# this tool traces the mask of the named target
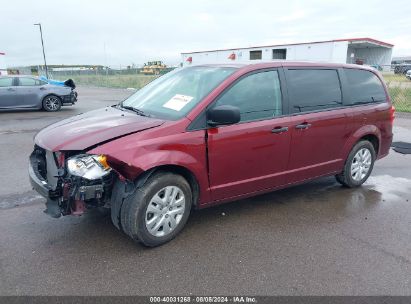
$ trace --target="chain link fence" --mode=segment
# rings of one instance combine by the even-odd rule
[[[411,69],[411,65],[402,64],[400,65],[391,65],[389,71],[386,66],[385,70],[381,71],[385,82],[388,88],[389,94],[395,107],[397,112],[406,112],[411,113],[411,75],[407,76],[407,71]]]
[[[107,68],[103,66],[88,66],[90,67],[54,68],[49,68],[49,78],[59,80],[65,80],[69,78],[73,79],[76,85],[85,86],[91,86],[117,88],[130,88],[139,89],[156,78],[170,71],[175,68],[148,69],[132,67],[113,67]],[[379,71],[382,75],[387,86],[393,103],[397,112],[406,112],[411,113],[411,79],[406,77],[406,72],[411,69],[411,64],[404,64],[390,65],[368,64]],[[45,70],[40,65],[36,71],[29,70],[25,71],[19,73],[45,75]]]

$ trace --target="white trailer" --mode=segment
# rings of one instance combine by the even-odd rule
[[[231,49],[220,49],[207,51],[185,52],[181,54],[182,58],[182,62],[184,66],[194,64],[217,63],[245,63],[263,61],[288,60],[299,61],[327,62],[342,63],[351,63],[364,64],[376,66],[389,70],[391,62],[393,45],[388,43],[369,38],[353,38],[349,39],[343,39],[324,41],[262,46]]]

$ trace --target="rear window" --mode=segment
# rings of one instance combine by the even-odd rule
[[[337,70],[329,69],[290,69],[287,73],[287,84],[289,89],[290,105],[290,112],[295,113],[322,110],[337,107],[342,105],[342,97],[340,83]]]
[[[363,70],[349,69],[345,69],[345,73],[347,81],[350,98],[350,104],[357,104],[375,102],[384,101],[386,100],[386,96],[384,88],[379,78],[373,73],[369,71]]]

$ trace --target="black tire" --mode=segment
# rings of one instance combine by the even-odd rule
[[[55,95],[48,95],[43,99],[42,104],[42,106],[45,111],[50,112],[56,112],[60,110],[62,105],[62,103],[61,98]]]
[[[171,240],[182,230],[186,223],[190,213],[192,202],[192,192],[189,183],[181,176],[173,173],[165,172],[156,172],[142,186],[136,189],[134,193],[126,198],[123,203],[121,210],[121,225],[124,232],[130,236],[133,240],[138,241],[149,247],[153,247],[161,245]],[[151,214],[146,214],[147,209],[154,196],[164,191],[165,187],[178,187],[182,192],[184,196],[184,212],[179,218],[175,228],[171,228],[169,234],[162,236],[156,236],[150,233],[146,225],[146,219]],[[164,230],[164,225],[169,225],[169,222],[165,222],[160,228]],[[159,215],[163,219],[169,215]],[[173,221],[176,221],[177,214],[175,215]],[[169,208],[162,206],[167,210]],[[171,221],[171,217],[167,220]],[[161,233],[161,231],[156,232]]]
[[[335,176],[337,181],[344,186],[351,188],[358,187],[362,185],[368,178],[372,172],[376,157],[376,153],[374,147],[372,143],[366,140],[362,140],[357,143],[352,149],[345,163],[343,171]],[[368,149],[371,155],[371,162],[367,174],[359,180],[354,179],[351,173],[351,167],[353,163],[353,160],[356,154],[363,149]]]

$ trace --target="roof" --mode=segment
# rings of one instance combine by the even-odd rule
[[[367,70],[376,70],[369,66],[353,64],[338,63],[316,62],[295,61],[280,60],[276,61],[269,61],[265,62],[253,63],[245,64],[247,63],[237,64],[229,64],[231,65],[223,64],[205,64],[191,65],[192,67],[199,66],[229,67],[238,68],[236,69],[254,70],[267,68],[284,67],[311,67],[316,68],[314,67],[331,68],[351,68]]]
[[[180,53],[183,54],[191,54],[208,52],[225,51],[232,51],[240,49],[264,48],[271,47],[291,46],[294,45],[317,44],[321,43],[340,42],[346,41],[352,43],[368,42],[369,43],[375,44],[386,47],[392,48],[394,45],[389,43],[378,40],[371,38],[366,37],[364,38],[353,38],[337,39],[333,40],[315,41],[311,42],[293,43],[285,44],[269,45],[259,46],[243,47],[239,48],[219,49],[203,51],[186,52]]]

